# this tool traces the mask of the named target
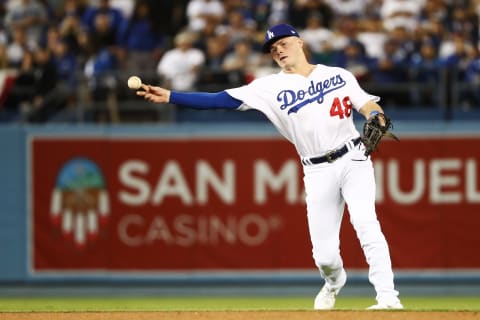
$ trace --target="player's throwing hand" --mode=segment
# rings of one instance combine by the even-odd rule
[[[142,84],[141,89],[136,91],[137,96],[145,97],[143,98],[146,100],[155,103],[168,103],[170,100],[170,91],[166,89],[156,86],[146,85],[148,84]]]

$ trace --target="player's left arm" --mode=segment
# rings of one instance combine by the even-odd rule
[[[376,102],[372,101],[367,101],[358,111],[365,117],[366,121],[363,127],[362,141],[365,146],[365,155],[367,156],[376,150],[381,140],[385,136],[390,137],[398,141],[399,140],[390,130],[393,126],[390,119],[385,115],[382,108]]]
[[[377,103],[374,101],[370,100],[362,106],[359,110],[359,113],[363,115],[365,118],[367,120],[374,115],[379,113],[384,114],[384,112],[381,106]]]

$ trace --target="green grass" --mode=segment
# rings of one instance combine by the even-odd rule
[[[43,311],[62,312],[95,311],[208,311],[235,310],[312,310],[312,297],[201,297],[138,297],[132,298],[120,297],[65,298],[39,297],[25,297],[23,298],[0,298],[0,312],[39,312]],[[418,311],[480,311],[480,297],[405,297],[401,299],[407,310]],[[373,298],[355,297],[337,297],[336,310],[362,310],[374,303]]]

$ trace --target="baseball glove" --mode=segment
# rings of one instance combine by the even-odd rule
[[[393,128],[391,121],[387,116],[382,113],[378,113],[371,117],[364,123],[362,141],[366,148],[365,152],[365,156],[369,155],[376,150],[381,140],[385,136],[390,137],[398,141],[399,141],[398,137],[388,130]]]

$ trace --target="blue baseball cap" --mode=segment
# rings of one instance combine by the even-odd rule
[[[285,37],[293,36],[300,37],[298,33],[291,25],[285,24],[277,24],[266,31],[265,36],[265,41],[262,47],[262,52],[266,53],[270,52],[270,48],[273,43],[278,40]]]

